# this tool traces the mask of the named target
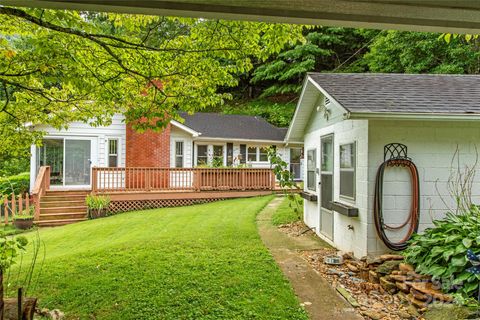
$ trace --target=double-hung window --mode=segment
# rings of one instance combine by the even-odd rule
[[[108,139],[108,166],[111,167],[118,167],[118,139]]]
[[[184,166],[184,142],[182,141],[179,141],[175,142],[175,167],[178,168],[183,168]]]
[[[307,188],[310,190],[315,191],[316,189],[316,149],[312,149],[307,151]]]
[[[356,143],[348,143],[340,146],[340,196],[355,200],[355,193],[356,159]]]
[[[222,166],[223,164],[223,146],[219,145],[214,145],[213,148],[213,162],[214,166]]]
[[[208,162],[208,146],[206,145],[197,145],[197,165],[206,165]]]
[[[255,147],[248,147],[247,152],[247,159],[249,162],[253,162],[257,161],[257,148]]]

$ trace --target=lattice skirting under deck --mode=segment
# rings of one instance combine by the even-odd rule
[[[186,206],[198,204],[202,204],[221,200],[225,200],[222,198],[209,198],[207,199],[177,199],[155,200],[135,200],[115,201],[111,201],[109,209],[110,213],[118,213],[132,211],[150,209],[168,207],[173,207]]]

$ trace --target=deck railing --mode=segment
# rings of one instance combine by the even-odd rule
[[[42,197],[50,187],[50,166],[41,166],[38,174],[36,178],[34,187],[31,193],[32,199],[35,207],[35,221],[38,221],[40,216],[40,202]]]
[[[124,168],[108,168],[94,167],[92,170],[92,191],[96,193],[123,192],[136,191],[140,192],[151,191],[208,191],[247,190],[274,190],[275,186],[275,177],[271,169],[232,168],[134,168],[130,167]]]

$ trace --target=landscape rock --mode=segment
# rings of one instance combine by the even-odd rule
[[[434,287],[434,285],[430,282],[412,282],[411,285],[412,289],[429,296],[433,297],[434,300],[438,300],[446,302],[450,302],[454,299],[450,296],[441,292],[441,291]]]
[[[409,264],[405,263],[400,263],[399,266],[399,270],[406,273],[410,272],[414,272],[415,271],[413,266]]]
[[[403,261],[404,259],[405,258],[401,255],[391,254],[383,254],[385,255],[381,255],[380,258],[383,262],[387,261],[396,260]]]
[[[390,279],[396,281],[401,282],[403,282],[407,281],[407,276],[395,274],[391,274],[390,277]]]
[[[385,315],[383,312],[381,312],[373,310],[369,310],[365,311],[362,311],[361,313],[362,315],[367,317],[373,320],[379,320],[386,316]]]
[[[391,274],[392,271],[396,270],[401,262],[397,260],[391,260],[385,262],[376,268],[376,272],[382,274],[386,275],[387,274]]]
[[[401,291],[405,293],[409,293],[410,289],[407,283],[403,282],[397,282],[395,283],[397,287],[400,291]]]
[[[346,263],[346,267],[351,271],[357,273],[359,272],[359,268],[350,263]]]
[[[379,277],[377,273],[375,271],[371,270],[369,272],[369,277],[368,277],[370,282],[375,283],[380,283]]]
[[[391,294],[397,292],[397,287],[395,283],[388,281],[389,280],[385,277],[381,277],[380,279],[380,283],[383,288],[388,292]]]

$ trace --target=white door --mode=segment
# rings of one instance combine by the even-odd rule
[[[320,144],[320,182],[319,191],[320,195],[319,199],[320,215],[320,232],[329,239],[333,241],[333,230],[334,224],[332,207],[331,202],[333,200],[334,174],[334,137],[333,134],[321,137]]]

